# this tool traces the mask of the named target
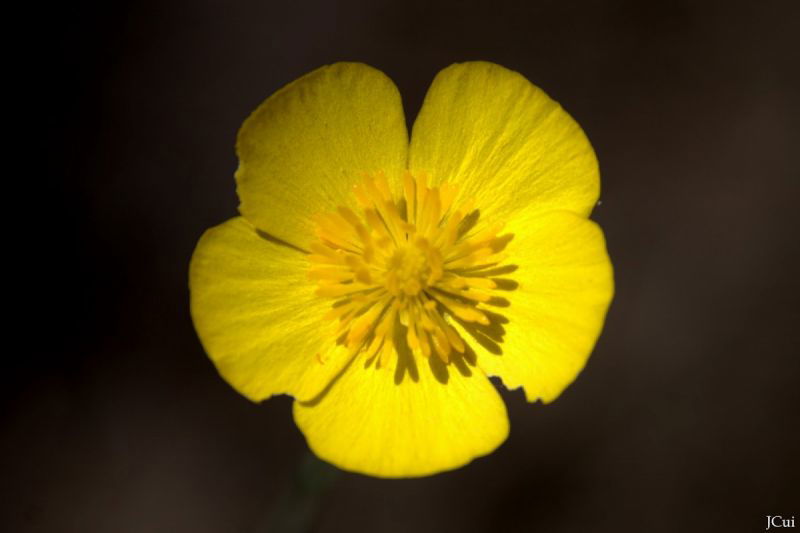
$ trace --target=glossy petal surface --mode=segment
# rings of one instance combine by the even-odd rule
[[[462,360],[447,366],[434,357],[412,363],[410,357],[404,356],[399,364],[388,368],[364,367],[363,359],[357,359],[319,400],[310,404],[295,402],[294,414],[296,422],[305,435],[311,449],[320,457],[343,469],[381,477],[416,477],[456,468],[492,451],[504,441],[508,433],[508,421],[504,403],[491,383],[480,370],[467,364]]]
[[[385,74],[366,65],[355,63],[338,63],[316,70],[288,85],[270,97],[256,109],[244,123],[238,135],[237,148],[240,164],[236,174],[241,213],[258,228],[274,236],[305,249],[313,235],[312,215],[326,212],[341,205],[353,207],[352,186],[363,179],[364,173],[384,172],[391,183],[395,183],[406,167],[408,140],[401,100],[396,87]]]
[[[195,327],[206,351],[223,377],[239,392],[253,401],[263,400],[271,395],[285,393],[301,399],[310,399],[322,390],[347,361],[346,352],[332,341],[334,334],[324,317],[330,305],[315,296],[315,287],[306,277],[307,259],[301,251],[266,239],[244,218],[237,217],[207,231],[197,245],[190,266],[191,312]]]
[[[506,386],[512,388],[523,386],[528,400],[552,401],[574,380],[583,368],[600,333],[608,306],[613,294],[613,275],[602,232],[595,223],[569,212],[552,212],[522,224],[511,224],[508,228],[516,234],[509,246],[509,262],[518,268],[509,276],[519,285],[508,293],[508,306],[495,309],[502,318],[495,329],[478,336],[460,329],[478,354],[479,365],[487,374],[500,376]],[[501,274],[496,279],[502,280],[505,275]]]
[[[458,186],[461,199],[473,197],[485,223],[532,218],[543,211],[568,210],[587,216],[596,203],[599,192],[599,176],[595,155],[581,128],[559,105],[520,74],[491,63],[473,62],[452,65],[437,74],[413,128],[409,162],[412,173],[429,175],[433,183],[450,182]]]

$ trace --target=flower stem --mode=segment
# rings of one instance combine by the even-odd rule
[[[328,491],[339,476],[339,470],[308,452],[301,460],[291,482],[291,486],[278,500],[273,507],[263,530],[272,533],[306,533],[310,531],[324,495]]]

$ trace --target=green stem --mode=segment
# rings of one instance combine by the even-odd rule
[[[339,475],[339,470],[308,452],[302,459],[292,481],[291,487],[279,499],[273,507],[264,530],[270,533],[306,533],[310,531],[319,508],[323,496],[333,484]]]

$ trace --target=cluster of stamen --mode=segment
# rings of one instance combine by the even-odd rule
[[[498,235],[502,225],[489,226],[479,232],[472,232],[478,217],[471,201],[453,207],[457,189],[446,183],[439,187],[428,187],[424,176],[414,177],[407,172],[403,180],[403,196],[398,200],[393,199],[388,182],[383,175],[368,177],[352,191],[362,211],[361,217],[348,207],[340,206],[336,212],[317,215],[315,222],[319,241],[311,245],[309,277],[318,283],[317,296],[335,299],[326,318],[338,321],[337,340],[353,352],[365,351],[368,360],[376,359],[376,366],[386,366],[395,351],[399,333],[412,351],[428,358],[435,353],[445,364],[450,361],[454,352],[465,353],[465,342],[450,322],[486,326],[490,325],[490,316],[483,307],[497,299],[498,284],[487,273],[487,269],[503,260],[502,251],[513,235]]]

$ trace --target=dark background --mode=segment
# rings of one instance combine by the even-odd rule
[[[17,249],[26,296],[16,310],[27,342],[9,350],[3,374],[2,519],[4,531],[125,532],[255,532],[269,521],[270,509],[286,495],[306,448],[285,396],[254,406],[219,379],[193,333],[188,313],[187,264],[202,231],[236,215],[234,138],[243,119],[271,92],[320,65],[340,60],[360,60],[383,70],[399,85],[411,121],[435,72],[453,62],[481,58],[519,71],[554,97],[580,122],[595,146],[603,175],[602,203],[593,216],[604,227],[618,286],[604,332],[584,374],[552,406],[526,405],[520,392],[505,393],[513,426],[509,440],[495,453],[457,471],[417,480],[386,481],[342,473],[312,519],[313,532],[443,532],[764,531],[766,515],[799,516],[800,298],[797,205],[800,194],[799,132],[800,2],[469,2],[379,1],[298,3],[167,0],[108,4],[79,3],[36,13],[30,36],[11,52],[26,55],[21,82],[28,97],[10,106],[30,117],[25,172],[8,178],[23,184],[25,218],[7,221],[6,231],[29,230]]]

